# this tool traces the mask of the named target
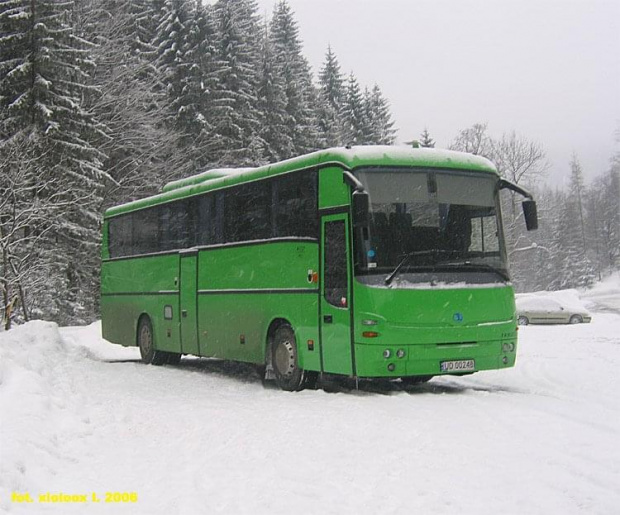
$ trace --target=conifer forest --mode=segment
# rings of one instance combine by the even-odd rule
[[[285,0],[279,1],[267,20],[259,14],[255,0],[219,0],[211,5],[194,0],[0,0],[0,314],[11,312],[15,321],[45,318],[63,324],[87,323],[98,318],[101,221],[105,208],[156,193],[167,182],[216,167],[241,167],[267,164],[323,148],[347,144],[386,145],[396,144],[395,116],[378,84],[361,84],[352,72],[344,72],[327,39],[324,62],[313,72],[305,55],[294,13]],[[549,166],[542,144],[515,133],[493,136],[484,122],[466,128],[454,127],[454,139],[443,146],[489,157],[504,177],[536,192],[540,224],[538,232],[524,232],[519,202],[505,192],[503,214],[512,279],[517,291],[586,287],[620,266],[620,154],[610,157],[608,170],[598,170],[593,180],[587,182],[577,154],[565,167],[568,187],[563,189],[547,182]],[[420,135],[400,134],[402,140],[418,139],[424,147],[436,145],[427,129]]]

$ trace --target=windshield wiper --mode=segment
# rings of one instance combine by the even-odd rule
[[[479,270],[490,271],[498,275],[508,282],[511,280],[507,272],[500,268],[484,263],[474,263],[470,261],[463,261],[461,262],[456,262],[440,263],[436,264],[434,268],[457,268],[473,270]]]
[[[396,267],[385,279],[385,284],[388,285],[391,283],[394,278],[400,271],[409,261],[412,257],[422,255],[436,255],[448,253],[455,253],[451,250],[441,250],[433,249],[435,250],[418,251],[414,251],[407,254],[404,257],[401,261]]]

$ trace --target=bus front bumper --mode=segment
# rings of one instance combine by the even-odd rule
[[[498,340],[470,343],[401,345],[397,347],[388,345],[368,344],[355,344],[356,376],[361,377],[397,377],[432,375],[462,375],[484,370],[491,370],[509,368],[515,366],[516,356],[516,340]]]

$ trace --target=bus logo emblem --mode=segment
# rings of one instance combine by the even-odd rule
[[[463,321],[463,317],[464,318],[462,313],[461,313],[458,312],[453,315],[453,319],[455,322],[459,322],[459,323]]]

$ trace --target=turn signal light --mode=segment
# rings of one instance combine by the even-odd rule
[[[379,336],[379,334],[378,332],[370,331],[364,331],[362,334],[363,337],[370,338],[375,338]]]

